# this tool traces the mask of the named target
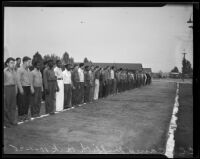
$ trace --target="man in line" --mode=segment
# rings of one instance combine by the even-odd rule
[[[99,80],[100,84],[99,89],[99,98],[103,98],[104,94],[104,87],[105,77],[104,70],[102,67],[100,70],[100,75]]]
[[[34,89],[34,94],[32,95],[31,110],[31,115],[32,117],[36,117],[40,116],[41,101],[42,97],[43,87],[42,75],[40,71],[40,62],[36,61],[34,64],[34,69],[35,70],[31,71],[32,78],[32,82]]]
[[[83,71],[84,63],[80,63],[79,66],[78,71],[80,82],[79,80],[80,84],[80,93],[79,91],[80,95],[79,99],[78,104],[83,104],[84,100],[84,72]]]
[[[77,64],[75,64],[71,75],[72,75],[72,82],[74,86],[74,89],[72,91],[72,104],[73,106],[78,105],[79,101],[79,98],[80,94],[79,96],[80,92],[80,80],[79,76],[78,69],[79,68]]]
[[[89,66],[85,66],[84,79],[85,77],[84,90],[84,101],[85,103],[89,103],[91,99],[90,98],[91,83],[91,79],[89,71]]]
[[[61,65],[62,67],[62,65],[60,60],[57,60],[56,63],[56,67],[54,69],[55,74],[57,78],[58,88],[59,86],[59,90],[60,91],[56,92],[56,111],[62,111],[64,107],[64,88],[63,77]]]
[[[17,85],[20,83],[18,82],[17,81],[17,75],[15,71],[15,59],[11,57],[7,59],[5,63],[6,63],[7,67],[4,70],[4,126],[6,127],[10,127],[16,125],[17,125],[17,121],[16,116],[17,112],[16,111],[16,103]]]
[[[30,106],[31,94],[32,94],[34,93],[34,89],[32,84],[31,73],[29,69],[31,61],[31,58],[24,56],[22,62],[23,60],[23,64],[19,69],[18,67],[17,73],[17,77],[19,81],[19,92],[20,90],[19,99],[18,110],[19,120],[29,120],[29,118],[28,114]]]
[[[71,69],[71,65],[70,64],[66,64],[65,66],[65,70],[62,72],[63,76],[64,88],[64,109],[70,108],[72,105],[72,89],[74,89],[74,87],[72,81]]]
[[[16,60],[15,70],[17,71],[18,68],[20,68],[21,60],[21,58],[19,57],[17,57]]]
[[[95,77],[94,72],[94,68],[93,64],[90,68],[89,72],[90,76],[90,102],[93,102],[94,98],[94,93],[95,83],[95,79],[94,75]]]
[[[110,72],[110,86],[111,86],[110,90],[110,94],[114,94],[115,90],[114,92],[115,89],[114,87],[115,85],[114,81],[115,82],[114,80],[115,78],[114,66],[112,66]]]
[[[44,72],[44,77],[43,81],[44,79],[45,95],[45,102],[46,114],[50,114],[51,115],[55,114],[56,104],[55,106],[56,102],[56,92],[60,91],[59,90],[58,84],[57,82],[57,78],[53,69],[53,60],[49,60],[48,62],[48,66],[49,66]]]
[[[99,96],[99,86],[100,88],[99,83],[100,74],[100,70],[99,66],[96,66],[95,69],[95,85],[94,96],[94,100],[98,100]]]

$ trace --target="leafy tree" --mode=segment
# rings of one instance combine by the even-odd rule
[[[71,58],[69,58],[69,64],[74,64],[74,60],[71,56]]]
[[[187,60],[184,58],[183,57],[182,64],[182,74],[190,74],[194,71],[193,70],[191,67],[191,63]]]
[[[33,67],[35,62],[37,62],[35,61],[40,62],[41,66],[40,69],[41,71],[44,66],[43,63],[43,59],[40,53],[37,51],[33,56],[32,61],[32,63]]]
[[[88,61],[87,57],[85,57],[83,62],[85,63],[89,63],[89,59]]]
[[[50,54],[48,54],[44,56],[44,61],[48,61],[49,59],[53,60],[53,62],[55,65],[57,60],[61,60],[60,57],[54,54],[48,55]]]
[[[171,71],[171,72],[175,72],[178,73],[179,71],[177,67],[175,66]]]

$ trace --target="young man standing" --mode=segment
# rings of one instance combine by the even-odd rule
[[[19,83],[17,80],[17,75],[15,71],[15,59],[11,57],[7,59],[6,62],[7,67],[4,70],[4,126],[9,127],[14,126],[12,125],[17,125],[16,112],[16,102],[17,86]]]
[[[83,104],[84,100],[84,74],[83,70],[84,64],[82,63],[79,64],[78,72],[80,81],[79,80],[80,84],[80,95],[78,104]]]
[[[72,104],[72,89],[74,89],[74,87],[72,81],[71,70],[70,72],[71,67],[70,64],[66,64],[68,65],[65,65],[65,70],[61,73],[63,74],[64,90],[64,109],[70,108]]]
[[[56,92],[60,91],[59,90],[58,84],[57,82],[57,78],[53,69],[53,60],[49,60],[48,62],[48,66],[49,66],[44,72],[44,78],[45,94],[45,100],[46,114],[51,114],[49,115],[55,114],[56,107],[55,103],[56,105]]]
[[[31,77],[31,73],[29,69],[31,61],[31,58],[24,56],[22,62],[23,60],[23,64],[17,71],[17,77],[19,81],[19,92],[20,90],[18,105],[18,111],[19,119],[22,120],[27,120],[29,119],[28,114],[30,106],[31,94],[35,93],[34,92],[34,89],[32,83]]]
[[[59,87],[59,91],[57,92],[56,93],[56,111],[62,111],[64,107],[64,88],[63,77],[61,65],[61,61],[59,60],[57,60],[56,63],[56,67],[54,69],[55,74],[57,78],[57,82]]]
[[[85,79],[84,90],[84,101],[85,103],[89,103],[91,101],[90,97],[91,83],[91,79],[89,71],[89,66],[85,66],[84,79]]]
[[[94,100],[97,100],[99,97],[99,86],[100,88],[99,84],[100,72],[100,70],[98,66],[96,66],[95,70],[94,74],[95,72],[95,83],[94,96]]]
[[[40,71],[40,64],[37,60],[34,64],[34,69],[35,70],[31,71],[32,78],[32,82],[34,89],[34,94],[32,95],[31,110],[31,115],[32,117],[36,117],[40,116],[41,101],[42,99],[43,86],[42,75]]]

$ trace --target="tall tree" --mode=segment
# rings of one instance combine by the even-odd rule
[[[191,67],[191,63],[187,60],[184,58],[183,57],[182,64],[182,74],[190,74],[194,71],[193,70]]]
[[[69,54],[66,52],[65,52],[62,57],[62,61],[64,64],[68,64],[69,62]]]
[[[175,66],[171,71],[171,72],[175,72],[178,73],[179,71],[177,67]]]
[[[89,63],[89,59],[88,61],[87,57],[85,57],[83,62],[85,63]]]
[[[37,62],[35,61],[40,62],[41,66],[40,64],[40,70],[42,70],[43,66],[44,68],[43,61],[44,61],[40,53],[37,51],[33,56],[32,60],[32,64],[34,67],[34,63]]]

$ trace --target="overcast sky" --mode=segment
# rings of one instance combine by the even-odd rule
[[[191,5],[170,5],[162,7],[89,7],[57,7],[52,8],[42,7],[5,7],[4,22],[4,60],[9,56],[15,57],[31,56],[38,50],[42,56],[53,53],[61,57],[66,50],[76,62],[82,61],[86,57],[93,62],[101,62],[138,63],[142,63],[143,67],[151,67],[154,72],[161,70],[165,72],[170,71],[175,65],[181,70],[181,65],[182,53],[184,49],[188,53],[186,57],[193,65],[192,34],[192,29],[188,28],[187,22],[192,14],[193,10]]]

